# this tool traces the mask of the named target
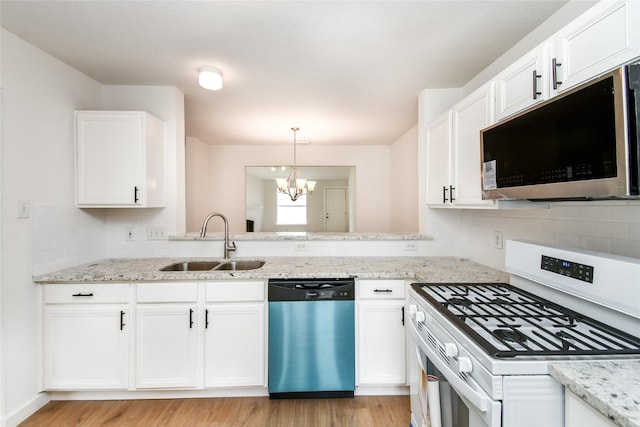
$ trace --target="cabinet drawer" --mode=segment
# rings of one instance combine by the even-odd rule
[[[194,282],[186,282],[184,283],[143,283],[137,284],[137,302],[140,303],[168,302],[172,303],[179,302],[197,302],[197,284]]]
[[[253,301],[264,301],[265,297],[265,283],[262,281],[238,281],[240,282],[231,281],[229,282],[214,282],[206,284],[206,302],[224,302]]]
[[[105,283],[103,284],[50,284],[44,285],[44,303],[49,304],[89,303],[127,303],[129,300],[129,283]]]
[[[357,285],[359,290],[358,296],[362,299],[405,299],[405,280],[360,280]]]

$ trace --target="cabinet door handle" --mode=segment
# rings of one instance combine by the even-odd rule
[[[401,320],[403,327],[405,324],[405,309],[404,305],[401,309]]]
[[[205,329],[207,329],[209,325],[209,309],[205,310]]]
[[[558,89],[558,86],[562,84],[562,83],[563,82],[558,80],[558,68],[562,65],[559,61],[558,63],[556,58],[552,58],[552,79],[553,89],[556,90]]]
[[[75,293],[77,294],[72,294],[72,297],[91,297],[95,295],[92,293]]]
[[[124,318],[125,312],[121,310],[120,313],[120,330],[122,331],[125,325],[124,320]]]
[[[134,203],[138,203],[139,201],[139,195],[138,197],[139,190],[138,186],[134,186]]]
[[[538,79],[542,77],[541,75],[537,74],[536,70],[533,70],[533,99],[536,100],[540,94],[541,95],[543,93],[538,91]]]
[[[390,289],[374,289],[374,293],[391,293],[394,292]]]
[[[446,203],[448,201],[446,193],[447,195],[447,190],[446,186],[443,186],[443,203]]]
[[[455,201],[454,194],[455,186],[454,188],[451,184],[449,187],[450,202],[451,200],[451,202]]]
[[[194,310],[192,309],[190,309],[189,312],[189,328],[191,329],[193,326],[194,321],[193,320],[193,314]]]

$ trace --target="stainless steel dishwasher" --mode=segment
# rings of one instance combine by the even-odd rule
[[[268,382],[270,398],[276,398],[353,397],[355,385],[354,279],[270,279],[268,287],[269,329]]]

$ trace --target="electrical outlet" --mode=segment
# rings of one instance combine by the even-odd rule
[[[407,242],[406,244],[405,242],[404,250],[407,251],[417,251],[418,249],[418,243],[416,242]]]
[[[308,251],[307,242],[295,242],[294,245],[294,250],[297,251]]]
[[[503,233],[500,231],[494,231],[493,238],[494,236],[494,248],[502,250],[503,248]]]
[[[147,226],[146,230],[147,240],[164,240],[165,236],[165,228],[162,226]]]
[[[125,240],[128,241],[134,241],[135,239],[134,227],[130,226],[126,227],[125,228]]]

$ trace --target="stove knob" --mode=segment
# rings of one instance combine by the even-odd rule
[[[417,306],[412,304],[413,305],[409,305],[409,314],[411,318],[415,318],[414,317],[417,311]]]
[[[461,373],[469,373],[472,371],[473,367],[471,359],[467,357],[460,357],[456,360],[458,360],[458,371]]]
[[[425,313],[422,311],[417,311],[415,315],[415,318],[417,322],[424,322],[426,318]]]
[[[455,343],[445,343],[444,348],[446,357],[455,357],[458,355],[458,351],[457,347]]]

